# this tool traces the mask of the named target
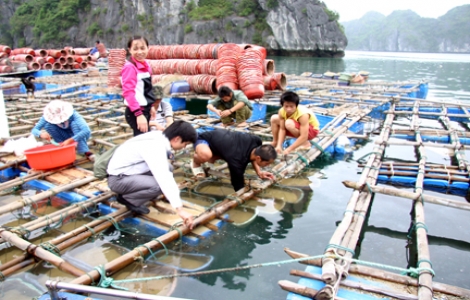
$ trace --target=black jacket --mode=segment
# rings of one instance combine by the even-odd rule
[[[214,129],[216,130],[204,132],[199,134],[199,138],[207,141],[214,156],[218,156],[227,162],[230,171],[231,183],[236,191],[244,187],[244,174],[247,166],[250,162],[250,156],[253,149],[262,145],[262,140],[257,136],[247,133],[234,132],[221,129]]]
[[[25,87],[27,91],[33,91],[33,92],[35,91],[35,87],[34,83],[31,82],[30,78],[22,78],[21,80]]]

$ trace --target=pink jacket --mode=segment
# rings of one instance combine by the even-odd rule
[[[129,108],[131,112],[133,112],[136,117],[142,114],[143,107],[151,106],[155,101],[155,97],[152,91],[151,76],[151,68],[147,62],[142,63],[135,60],[131,57],[135,65],[127,60],[121,72],[121,77],[124,101]]]

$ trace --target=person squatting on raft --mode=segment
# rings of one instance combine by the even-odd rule
[[[35,86],[34,81],[35,81],[35,77],[33,76],[29,76],[26,78],[22,78],[21,81],[25,87],[28,99],[34,99]]]
[[[319,123],[315,115],[305,107],[299,104],[299,96],[293,92],[289,91],[282,94],[280,101],[281,107],[278,112],[271,117],[271,126],[273,138],[272,146],[276,147],[276,151],[281,154],[286,155],[297,149],[310,149],[311,145],[310,140],[314,139],[319,134]],[[284,150],[282,148],[286,135],[292,137],[297,138],[295,142]]]
[[[233,92],[228,86],[221,86],[218,91],[218,97],[208,103],[207,108],[211,111],[215,113],[220,117],[222,122],[224,126],[229,126],[233,124],[233,120],[234,118],[238,127],[243,127],[247,125],[246,121],[251,117],[253,108],[251,103],[242,91],[234,90]]]
[[[260,167],[265,167],[274,162],[277,156],[277,153],[272,145],[262,145],[261,139],[257,136],[247,133],[235,132],[222,129],[216,129],[212,131],[207,131],[199,134],[196,142],[194,145],[195,151],[191,166],[194,175],[202,178],[205,174],[201,165],[206,162],[213,163],[218,159],[222,159],[227,162],[230,173],[231,183],[236,192],[245,186],[244,175],[247,165],[251,162],[254,169],[259,178],[275,180],[275,176],[269,172],[261,171]]]
[[[117,148],[109,162],[107,169],[108,177],[108,185],[111,190],[118,194],[117,201],[136,213],[147,214],[151,211],[145,206],[146,202],[154,200],[162,193],[183,220],[185,225],[192,228],[193,216],[187,212],[183,210],[178,186],[174,179],[171,166],[168,162],[172,150],[179,150],[196,141],[197,133],[190,123],[182,121],[176,121],[163,131],[152,131],[127,140]]]
[[[173,112],[171,104],[167,102],[162,101],[163,95],[163,88],[158,85],[153,85],[153,91],[156,99],[154,105],[156,112],[155,118],[150,120],[149,125],[151,129],[156,128],[154,129],[162,131],[174,122],[173,116]]]
[[[94,161],[95,156],[90,151],[87,142],[91,135],[90,128],[82,116],[73,108],[72,104],[59,100],[53,100],[47,104],[43,111],[43,115],[32,130],[32,134],[37,137],[50,141],[52,140],[60,144],[58,146],[65,146],[77,142],[76,152],[80,154],[84,154],[89,160]]]
[[[126,105],[125,118],[127,122],[133,130],[134,136],[148,132],[149,128],[149,120],[156,118],[156,111],[154,106],[155,98],[151,81],[151,68],[145,59],[148,53],[148,42],[146,38],[139,36],[135,36],[129,39],[127,45],[130,56],[123,67],[121,74],[123,97]]]

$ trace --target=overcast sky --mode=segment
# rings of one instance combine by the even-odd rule
[[[329,9],[337,11],[340,15],[340,22],[344,22],[361,18],[366,13],[370,11],[378,11],[386,16],[395,10],[412,10],[422,17],[435,18],[439,17],[443,15],[452,8],[466,4],[470,4],[470,0],[448,0],[442,1],[436,0],[432,1],[428,0],[323,0]]]

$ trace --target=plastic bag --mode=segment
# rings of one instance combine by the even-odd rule
[[[25,138],[20,138],[15,140],[11,140],[7,141],[1,151],[4,152],[10,153],[14,153],[15,155],[20,157],[24,155],[25,150],[41,146],[45,145],[44,144],[44,143],[35,141],[37,140],[35,138],[32,134]]]

